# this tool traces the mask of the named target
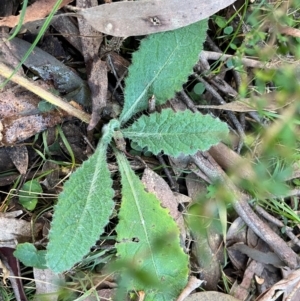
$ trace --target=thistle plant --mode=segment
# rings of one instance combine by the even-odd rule
[[[54,210],[54,216],[51,226],[46,254],[46,265],[56,273],[60,273],[71,268],[83,258],[99,238],[109,221],[114,208],[114,193],[106,156],[108,147],[111,147],[116,157],[121,177],[122,199],[118,215],[116,247],[117,253],[116,263],[119,268],[120,284],[127,290],[143,290],[146,294],[146,300],[174,300],[186,284],[188,276],[188,256],[180,246],[179,229],[167,210],[160,205],[160,201],[152,194],[145,191],[143,185],[122,152],[115,147],[114,137],[123,137],[131,140],[143,148],[147,147],[153,154],[163,153],[175,157],[182,153],[187,155],[194,154],[199,150],[205,151],[218,142],[228,134],[227,125],[218,119],[199,113],[193,113],[188,110],[176,113],[169,109],[147,115],[140,113],[147,109],[149,97],[155,96],[157,104],[161,105],[174,96],[176,92],[181,90],[196,63],[206,37],[207,19],[173,31],[150,35],[142,41],[139,50],[134,54],[125,84],[125,95],[124,106],[119,119],[112,119],[103,129],[102,137],[93,155],[76,170],[65,184]],[[131,126],[126,126],[132,119]],[[163,248],[159,242],[164,241]],[[135,118],[138,112],[140,117]]]

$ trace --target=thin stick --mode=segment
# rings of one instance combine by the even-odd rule
[[[259,237],[268,244],[279,257],[282,260],[291,268],[294,269],[299,266],[299,257],[286,243],[282,238],[278,236],[275,232],[256,215],[248,203],[249,197],[238,189],[230,180],[224,172],[210,155],[209,153],[204,153],[200,152],[195,155],[190,157],[198,168],[208,176],[213,182],[218,181],[220,182],[231,192],[234,199],[232,203],[234,209],[243,220],[255,233]]]
[[[89,123],[90,115],[74,107],[67,102],[60,98],[45,90],[33,82],[22,76],[15,74],[10,80],[14,82],[25,88],[30,91],[54,105],[65,111],[72,116],[74,116],[86,123]],[[8,78],[12,74],[13,70],[4,64],[5,63],[0,62],[0,73],[3,77]]]

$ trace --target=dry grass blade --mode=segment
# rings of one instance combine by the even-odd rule
[[[30,91],[41,97],[56,106],[57,106],[67,112],[71,115],[76,117],[85,122],[88,123],[90,118],[90,115],[74,107],[60,98],[45,90],[40,87],[33,82],[27,79],[26,78],[15,74],[12,78],[11,80],[16,83],[17,83],[22,86],[27,88]],[[0,62],[0,73],[3,77],[7,78],[12,74],[13,70],[4,64]]]

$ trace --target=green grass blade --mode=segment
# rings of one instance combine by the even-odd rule
[[[23,3],[20,15],[18,24],[13,33],[9,38],[8,40],[10,40],[14,38],[18,33],[20,30],[22,26],[26,11],[28,3],[28,0],[24,0]]]
[[[68,151],[71,158],[72,166],[72,168],[74,168],[76,164],[75,156],[71,146],[66,137],[61,127],[59,126],[57,126],[57,129],[60,136],[65,146]]]

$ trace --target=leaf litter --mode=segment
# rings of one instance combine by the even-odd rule
[[[297,286],[299,282],[297,271],[292,269],[290,273],[283,276],[279,276],[279,269],[285,269],[289,264],[277,256],[276,244],[268,246],[264,241],[263,237],[259,238],[249,225],[240,220],[235,230],[228,229],[226,242],[222,246],[222,225],[213,221],[219,219],[218,212],[219,208],[212,198],[207,204],[202,203],[208,184],[200,185],[200,191],[195,193],[185,192],[192,200],[193,207],[199,200],[201,205],[194,216],[204,216],[204,220],[208,221],[209,213],[213,213],[211,219],[205,226],[205,231],[197,231],[191,228],[193,224],[190,220],[191,229],[183,227],[182,218],[194,212],[183,203],[178,204],[175,194],[168,188],[166,183],[155,173],[150,178],[148,190],[155,194],[160,191],[162,202],[162,206],[168,208],[174,220],[180,220],[179,225],[182,236],[186,231],[191,237],[184,248],[187,252],[191,251],[191,270],[201,270],[201,274],[193,273],[204,280],[202,287],[217,290],[217,284],[220,279],[220,263],[223,271],[234,283],[229,291],[233,297],[217,292],[195,293],[190,295],[186,300],[217,300],[246,300],[249,296],[249,291],[256,291],[256,295],[263,293],[257,300],[277,300],[276,293],[280,292],[285,300],[297,300]],[[66,68],[66,62],[61,64],[52,57],[42,53],[38,48],[24,66],[49,84],[40,84],[47,90],[52,84],[64,95],[79,87],[84,87],[80,102],[89,110],[92,106],[92,115],[96,116],[88,129],[94,128],[97,133],[99,123],[99,116],[103,117],[104,112],[108,111],[108,117],[112,114],[111,98],[117,98],[118,90],[111,89],[111,94],[106,91],[112,83],[107,78],[106,73],[116,74],[113,69],[114,65],[107,67],[107,63],[96,58],[97,54],[97,46],[103,38],[101,32],[121,36],[130,36],[146,34],[178,28],[207,17],[227,6],[232,2],[219,1],[213,4],[198,2],[197,10],[202,9],[208,5],[207,16],[198,17],[195,12],[191,14],[188,4],[175,1],[148,1],[124,2],[101,5],[94,8],[85,8],[79,12],[89,24],[97,30],[97,36],[92,43],[93,50],[89,50],[88,46],[83,46],[88,85],[78,76],[79,69]],[[10,144],[14,147],[6,152],[18,172],[29,177],[36,177],[27,168],[27,164],[32,164],[28,158],[30,154],[30,148],[28,142],[33,145],[30,137],[49,128],[49,136],[51,133],[50,128],[65,121],[72,122],[70,116],[62,115],[56,110],[52,113],[39,111],[39,104],[41,100],[16,85],[4,91],[0,94],[1,130],[3,148]],[[247,100],[238,103],[232,102],[218,106],[214,104],[192,106],[188,103],[184,104],[191,109],[209,109],[220,117],[224,118],[222,111],[232,111],[245,113],[257,111],[252,101]],[[180,192],[191,189],[191,183],[199,183],[199,177],[191,177],[192,174],[201,174],[196,170],[195,161],[182,158],[172,166],[176,171],[178,180],[184,177],[184,186],[180,184]],[[46,150],[50,146],[46,155],[52,160],[63,160],[70,155],[68,148],[60,146],[55,141],[55,132],[54,140],[40,139],[34,146],[39,152],[44,146]],[[14,248],[17,232],[28,228],[28,221],[25,227],[22,223],[34,217],[29,211],[27,218],[5,220],[6,233],[12,238],[8,240]],[[17,60],[21,59],[25,50],[23,40],[16,39],[5,43]],[[50,275],[40,275],[35,268],[35,280],[44,279],[50,286],[39,287],[37,293],[57,292]],[[282,111],[284,107],[290,105],[292,101],[283,104],[274,99],[268,105],[264,104],[263,109],[271,112]],[[94,137],[84,130],[80,136],[87,141],[81,152],[91,152],[95,146]],[[1,206],[1,211],[12,211],[21,206],[12,197],[12,202],[7,202],[3,196]],[[115,19],[104,18],[95,20],[95,13],[97,16],[109,9],[119,17],[119,22],[115,24]],[[218,144],[210,153],[218,154],[217,160],[219,164],[228,160],[223,147],[217,152]],[[50,122],[40,127],[29,116],[38,114]],[[117,292],[106,288],[111,285],[107,283],[97,288],[99,296],[107,289],[108,293],[107,299]],[[230,266],[224,266],[224,258],[217,258],[217,253],[223,253],[223,248],[227,249]],[[17,300],[21,300],[22,285],[15,283],[13,289]],[[159,164],[153,155],[153,160],[143,156],[142,161],[157,168]],[[42,241],[49,235],[46,230],[41,237],[35,239],[40,249],[46,246]],[[279,219],[277,222],[269,220],[264,227],[273,228],[275,222],[279,228],[286,227]],[[18,234],[17,242],[24,240],[29,242],[33,235],[30,228],[26,237]],[[44,192],[53,192],[57,194],[61,188],[55,184],[48,187]],[[114,57],[127,62],[124,53],[113,52]],[[138,8],[144,7],[150,3],[155,3],[153,11]],[[132,12],[131,7],[135,7],[134,13],[118,15],[121,8],[123,12],[128,9]],[[7,262],[2,267],[3,273],[7,273],[11,266]],[[231,269],[239,272],[242,280],[240,284]],[[85,266],[83,270],[94,276],[95,270]],[[253,170],[246,164],[245,170],[248,175],[253,176]],[[212,183],[213,176],[204,173],[202,177]],[[62,75],[67,74],[71,75],[72,79],[61,81]],[[93,105],[88,105],[90,98],[86,93],[90,88]],[[40,223],[52,216],[43,213]],[[82,31],[83,35],[95,34],[94,30]],[[171,9],[172,5],[182,5],[182,10]],[[112,161],[107,167],[114,172],[115,167]],[[12,133],[8,130],[14,126],[20,131]],[[12,27],[16,24],[17,18],[10,18]],[[235,158],[230,165],[238,164],[240,158]],[[19,226],[13,229],[13,220],[18,221]],[[38,18],[43,18],[47,14],[42,10]],[[165,105],[174,109],[175,104],[171,102]],[[176,97],[173,101],[182,103],[181,97]],[[183,18],[183,12],[189,13],[188,18]],[[88,235],[89,230],[84,230],[82,236]],[[104,247],[109,247],[109,243],[103,240]],[[16,123],[20,116],[24,123]],[[8,239],[1,237],[0,244]],[[69,171],[64,171],[60,170],[65,176]],[[207,161],[213,160],[206,154]],[[2,19],[1,22],[8,22],[9,19]],[[66,218],[72,220],[69,212]],[[153,173],[149,168],[144,172]],[[114,108],[121,106],[115,102]],[[171,17],[176,23],[168,21]],[[288,228],[287,235],[292,235]],[[233,226],[237,221],[232,219]],[[133,18],[136,26],[132,26]],[[190,176],[182,176],[188,172]],[[190,1],[191,6],[196,1]],[[35,9],[39,8],[37,1]],[[25,146],[19,144],[25,141]],[[196,285],[191,290],[198,289]],[[123,85],[122,80],[117,84]],[[252,119],[254,114],[247,117]],[[159,9],[155,8],[159,2]],[[115,187],[120,185],[114,182]],[[118,188],[115,195],[118,197]],[[84,39],[89,42],[89,37]],[[21,275],[19,270],[16,275]],[[63,153],[57,149],[63,149]],[[29,165],[29,169],[34,168]],[[142,166],[137,164],[138,168]]]
[[[55,0],[43,0],[41,1],[35,2],[31,5],[27,7],[25,16],[23,22],[25,23],[36,20],[41,19],[47,16],[51,11],[54,5],[57,1]],[[0,20],[0,26],[3,26],[14,27],[18,24],[19,20],[19,16],[7,16],[9,17],[5,17]],[[60,3],[60,8],[72,2],[71,0],[63,0],[61,4]]]

